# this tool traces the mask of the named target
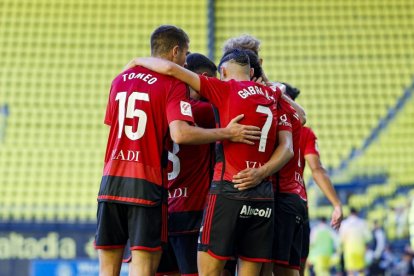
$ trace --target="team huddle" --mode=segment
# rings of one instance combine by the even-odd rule
[[[129,261],[129,275],[234,275],[237,268],[237,275],[299,275],[309,251],[309,227],[306,190],[303,179],[304,162],[309,162],[311,169],[320,170],[320,165],[315,134],[305,126],[305,111],[293,101],[299,95],[299,90],[287,84],[269,81],[263,71],[259,54],[259,41],[250,35],[229,39],[224,46],[223,55],[218,66],[201,54],[189,52],[189,38],[183,30],[174,26],[164,25],[157,28],[151,36],[151,57],[134,59],[127,65],[127,69],[115,78],[112,84],[104,122],[110,127],[102,180],[98,196],[98,218],[95,246],[99,253],[100,275],[119,275],[122,259]],[[338,229],[342,218],[341,204],[330,182],[322,181],[321,189],[335,207],[331,224]]]

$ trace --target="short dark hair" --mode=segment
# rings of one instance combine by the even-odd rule
[[[257,78],[262,77],[263,73],[263,70],[260,64],[259,58],[257,54],[254,51],[247,49],[242,50],[248,55],[250,63],[250,67],[254,69],[254,73],[253,77]]]
[[[182,49],[188,46],[189,40],[188,36],[182,29],[172,25],[161,25],[152,33],[150,41],[151,45],[151,56],[157,56],[162,55],[167,53],[177,45]]]
[[[286,90],[285,93],[293,100],[294,100],[298,97],[300,93],[300,89],[297,88],[293,86],[288,83],[285,83],[281,82],[286,86]]]
[[[216,75],[217,71],[217,66],[207,57],[201,54],[197,53],[192,53],[186,56],[186,68],[189,70],[199,74],[206,72],[210,73],[212,75]]]
[[[231,60],[242,66],[249,65],[250,67],[250,62],[248,54],[247,55],[246,51],[237,49],[233,49],[225,53],[221,59],[218,67],[219,69],[222,65],[222,64]]]

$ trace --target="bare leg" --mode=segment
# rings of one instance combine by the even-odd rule
[[[198,251],[197,259],[199,275],[202,276],[220,276],[222,271],[223,271],[226,261],[224,260],[220,260],[213,257],[207,253],[202,251]]]
[[[100,249],[98,250],[99,260],[99,275],[102,276],[116,276],[120,274],[120,271],[122,262],[122,258],[124,249],[122,248],[118,248],[116,249]]]
[[[153,251],[155,252],[140,250],[131,250],[132,258],[131,262],[129,266],[129,275],[152,276],[156,273],[161,257],[162,251]]]
[[[260,274],[261,268],[263,263],[257,262],[246,261],[246,260],[239,259],[238,266],[238,276],[259,276]]]
[[[273,265],[274,267],[273,263],[264,263],[262,266],[260,275],[263,276],[272,276],[273,274],[272,275],[273,269]]]
[[[279,276],[299,276],[299,271],[297,270],[292,269],[276,265],[274,267],[274,274]]]

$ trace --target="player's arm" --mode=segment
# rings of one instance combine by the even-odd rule
[[[315,181],[321,190],[331,203],[333,205],[334,209],[331,220],[331,226],[335,229],[339,228],[343,218],[342,205],[340,200],[336,193],[331,181],[326,171],[322,165],[319,156],[316,154],[306,154],[304,157],[312,172],[312,176]]]
[[[273,82],[265,81],[266,85],[270,86],[274,86],[277,87],[282,91],[281,98],[288,102],[295,110],[299,117],[300,121],[302,125],[305,125],[306,121],[306,113],[304,109],[304,108],[294,101],[288,96],[285,93],[286,89],[286,85],[283,84],[279,82]]]
[[[229,140],[233,142],[238,142],[253,145],[255,140],[260,140],[261,131],[259,127],[239,124],[238,123],[244,116],[242,113],[230,121],[226,128],[220,128],[206,129],[189,125],[186,121],[176,120],[172,121],[169,125],[171,138],[176,144],[205,144],[223,140]]]
[[[135,58],[126,65],[125,69],[128,69],[138,65],[145,67],[151,70],[161,74],[172,76],[186,83],[190,86],[196,91],[200,91],[200,80],[198,74],[195,73],[170,61],[164,59],[153,57],[145,57],[141,58]]]
[[[306,124],[306,113],[302,106],[301,106],[290,98],[290,97],[283,93],[282,96],[282,98],[288,102],[295,110],[299,117],[301,124],[304,125]]]
[[[233,181],[236,185],[234,187],[240,190],[244,190],[255,187],[263,181],[263,179],[275,173],[285,166],[288,162],[294,155],[292,137],[292,133],[289,131],[278,131],[278,137],[279,143],[268,162],[258,168],[248,168],[244,170],[233,176]]]

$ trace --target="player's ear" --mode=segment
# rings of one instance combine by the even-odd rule
[[[263,59],[261,58],[259,58],[259,62],[262,67],[263,61]]]
[[[221,66],[220,69],[220,75],[221,79],[225,79],[227,75],[227,72],[225,67],[223,66]]]
[[[250,68],[250,79],[252,79],[254,75],[254,68]]]
[[[177,44],[172,50],[173,57],[179,56],[178,55],[180,52],[180,48]]]

